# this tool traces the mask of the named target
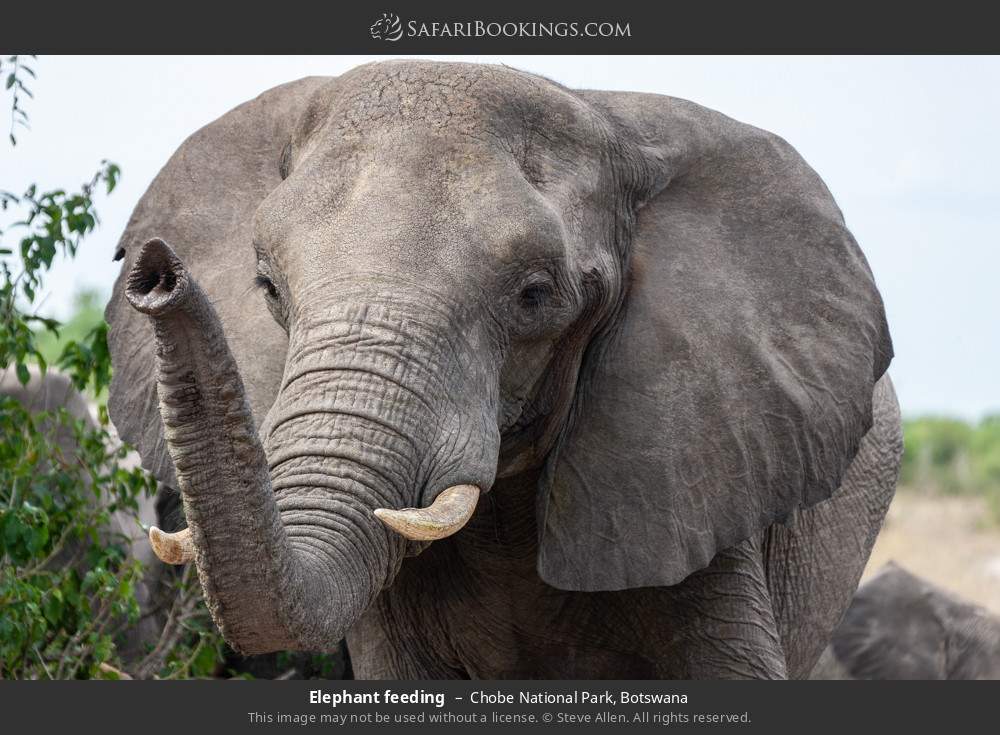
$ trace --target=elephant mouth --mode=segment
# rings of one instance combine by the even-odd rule
[[[505,421],[501,425],[498,474],[505,476],[531,469],[543,463],[558,435],[560,404],[559,399],[547,389],[544,384],[534,390],[532,395],[516,400]]]

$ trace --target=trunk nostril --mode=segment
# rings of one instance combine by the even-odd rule
[[[133,291],[140,295],[147,295],[159,286],[160,291],[170,293],[176,284],[176,276],[169,271],[163,272],[152,270],[144,273],[137,273],[135,281],[131,286]]]
[[[143,246],[128,276],[125,292],[127,299],[134,308],[146,314],[162,313],[169,307],[178,303],[186,290],[187,276],[184,266],[168,244],[159,239],[152,239]]]

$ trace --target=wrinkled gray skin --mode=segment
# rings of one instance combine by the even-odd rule
[[[338,78],[308,78],[273,89],[205,127],[182,145],[139,203],[117,251],[124,265],[107,312],[113,361],[112,417],[158,477],[180,489],[210,610],[229,643],[245,652],[330,649],[346,634],[358,678],[802,677],[810,671],[854,590],[894,489],[901,445],[897,404],[886,371],[892,353],[883,307],[870,271],[824,184],[783,140],[686,101],[656,95],[568,90],[545,79],[503,67],[404,61],[364,65]],[[463,531],[432,544],[408,542],[379,523],[373,509],[428,506],[443,489],[464,482],[484,489],[477,511]]]
[[[144,566],[144,576],[135,587],[135,594],[140,610],[140,619],[136,625],[126,627],[119,651],[126,662],[136,661],[143,656],[159,637],[163,621],[159,610],[162,595],[169,592],[166,578],[172,576],[170,569],[156,558],[139,523],[150,525],[157,521],[154,498],[137,497],[139,522],[129,513],[119,511],[112,514],[110,526],[104,530],[117,540],[123,537],[128,540],[127,552],[131,558],[138,559]],[[0,394],[12,397],[33,413],[53,412],[61,408],[93,429],[98,428],[86,400],[76,389],[67,376],[50,369],[43,375],[36,367],[30,366],[30,381],[22,387],[13,370],[5,371],[0,377]],[[73,433],[70,427],[59,425],[53,437],[65,456],[72,456],[76,449]],[[72,563],[80,548],[69,543],[62,553],[56,556],[51,563],[53,568]],[[129,456],[122,461],[123,467],[138,465],[138,458]],[[118,444],[112,432],[111,441]]]
[[[812,678],[897,680],[902,679],[947,680],[1000,679],[1000,616],[924,580],[890,562],[859,589],[842,621],[813,673]]]

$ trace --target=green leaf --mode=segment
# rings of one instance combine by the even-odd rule
[[[62,596],[58,589],[55,589],[43,600],[43,612],[46,619],[51,625],[55,626],[59,623],[63,610],[63,605]]]
[[[16,367],[16,371],[19,382],[23,385],[27,385],[30,380],[30,372],[26,364],[19,362]]]

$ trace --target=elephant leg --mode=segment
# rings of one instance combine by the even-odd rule
[[[890,378],[886,375],[876,384],[873,394],[873,425],[865,437],[839,489],[831,498],[808,509],[796,511],[784,525],[776,524],[764,532],[764,566],[786,657],[789,678],[804,678],[808,676],[850,604],[895,491],[902,450],[902,435],[898,403]]]
[[[456,664],[451,666],[445,659],[444,645],[440,642],[436,645],[427,638],[432,634],[411,615],[412,611],[405,605],[392,612],[391,592],[382,594],[347,633],[346,641],[355,680],[416,680],[469,679],[468,674]]]
[[[654,591],[659,600],[654,604],[663,611],[658,617],[661,632],[646,642],[647,648],[654,647],[660,652],[656,675],[665,679],[782,679],[786,677],[786,666],[764,571],[759,541],[751,539],[718,554],[708,567],[691,575],[679,585]]]

